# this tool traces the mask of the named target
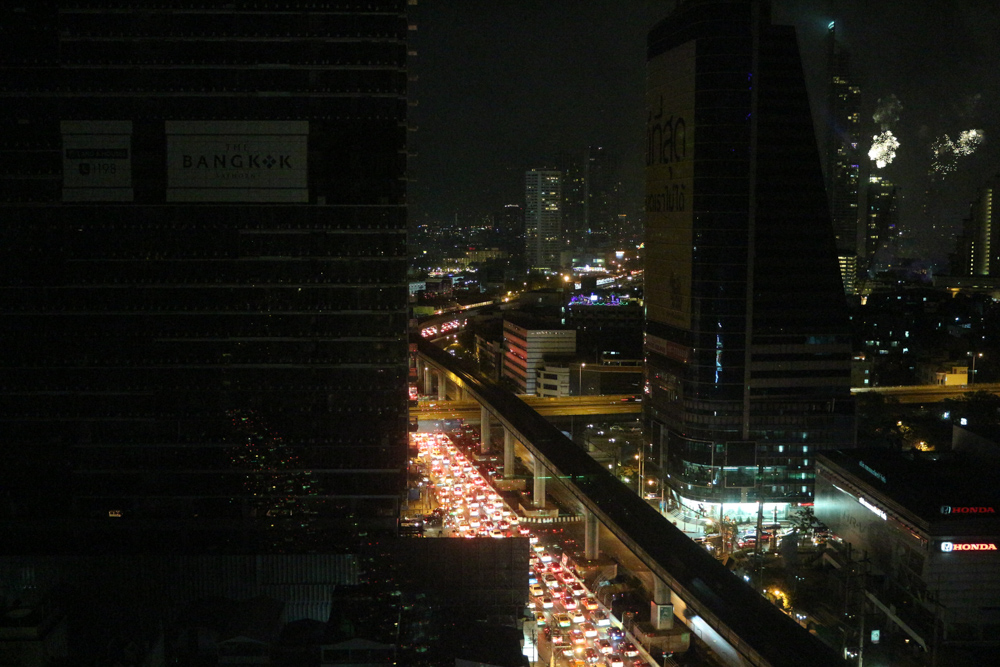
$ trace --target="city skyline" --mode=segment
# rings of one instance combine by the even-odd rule
[[[417,222],[473,218],[505,204],[522,203],[521,176],[524,170],[591,146],[602,146],[621,160],[626,208],[637,212],[642,195],[641,174],[645,31],[672,8],[673,2],[591,3],[569,11],[557,4],[530,6],[502,1],[487,7],[459,7],[449,3],[425,3],[415,7],[417,30],[412,33],[413,60],[412,148],[411,219]],[[932,226],[943,227],[945,235],[957,233],[975,192],[1000,166],[1000,142],[991,139],[999,128],[1000,88],[985,74],[1000,65],[992,49],[987,26],[1000,25],[998,9],[984,2],[968,2],[953,8],[940,3],[915,9],[901,3],[817,2],[773,2],[774,23],[796,26],[821,152],[825,148],[826,36],[830,20],[836,21],[838,37],[850,53],[862,95],[862,140],[868,143],[877,101],[895,94],[903,105],[894,131],[901,144],[896,160],[876,173],[900,185],[900,217],[904,230],[920,232],[924,245],[947,253],[939,238],[930,245]],[[931,145],[946,134],[952,140],[973,127],[984,130],[987,136],[975,153],[958,159],[955,172],[931,178]],[[862,156],[865,172],[870,168],[866,144]]]

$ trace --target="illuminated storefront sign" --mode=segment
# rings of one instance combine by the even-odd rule
[[[995,543],[963,543],[941,542],[941,552],[968,551],[997,551],[997,547]]]
[[[950,514],[995,514],[996,512],[995,507],[957,506],[941,506],[941,514],[947,515]]]
[[[859,462],[860,467],[884,483],[887,483],[886,477],[862,461]]]
[[[863,498],[859,497],[858,500],[860,504],[861,504],[884,520],[887,520],[887,513],[883,510],[874,505],[867,501]]]

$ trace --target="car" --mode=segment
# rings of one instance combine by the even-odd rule
[[[641,658],[637,658],[631,663],[631,667],[649,667],[647,663]]]
[[[554,605],[554,599],[549,595],[544,595],[540,598],[542,609],[552,609]]]
[[[599,604],[595,598],[591,596],[588,596],[581,598],[581,603],[584,608],[588,610],[596,610],[599,608]]]
[[[546,585],[550,587],[557,582],[555,575],[551,573],[547,573],[543,576],[543,580]]]
[[[529,530],[527,527],[523,526],[519,526],[518,528],[518,532],[520,536],[528,536],[529,534]]]
[[[590,615],[591,622],[598,627],[607,627],[611,625],[609,615],[602,610],[598,609],[593,611]]]
[[[556,628],[550,628],[545,628],[550,631],[549,638],[554,645],[560,645],[564,643],[565,639],[565,635],[560,629]]]
[[[531,610],[535,610],[537,606],[536,601],[536,599],[530,596],[526,604],[527,608]]]
[[[555,617],[557,624],[560,628],[567,628],[571,627],[573,623],[572,618],[568,614],[564,613],[560,613],[555,615]]]
[[[639,652],[637,648],[633,643],[629,642],[624,642],[619,649],[624,656],[633,658],[639,656]]]
[[[569,571],[564,571],[559,574],[560,578],[565,584],[570,585],[576,582],[575,577]]]
[[[597,664],[600,659],[600,654],[594,649],[588,646],[585,651],[585,659],[588,664]]]
[[[583,622],[580,626],[580,628],[584,633],[585,636],[589,638],[596,638],[598,634],[597,628],[591,623],[587,622]]]
[[[563,657],[569,658],[573,658],[575,653],[574,648],[571,644],[567,644],[560,647],[559,653],[561,653]]]
[[[495,538],[502,538],[506,536],[502,530],[495,529],[490,532],[490,537]]]
[[[537,585],[538,583],[537,575],[534,571],[530,571],[529,574],[529,585]]]
[[[546,616],[543,612],[539,611],[535,613],[536,625],[540,627],[546,625]]]
[[[587,638],[581,629],[575,627],[570,634],[573,645],[585,645],[587,642]]]
[[[586,622],[586,618],[583,610],[576,609],[570,612],[573,622],[582,624]]]
[[[625,633],[621,628],[611,627],[608,631],[608,637],[613,640],[623,640]]]
[[[610,641],[606,639],[600,639],[596,642],[596,646],[599,652],[603,654],[611,654],[614,650],[612,645]]]
[[[553,561],[553,557],[551,553],[543,550],[539,556],[540,560],[544,563],[549,563]]]
[[[624,661],[621,655],[616,653],[613,653],[605,657],[605,664],[609,667],[624,667]]]
[[[570,587],[571,592],[572,591],[573,595],[578,597],[586,594],[586,589],[578,582],[574,582]]]
[[[571,611],[578,609],[578,603],[574,598],[570,597],[566,597],[562,602],[563,606],[566,610]]]
[[[536,583],[529,586],[529,591],[533,597],[540,597],[545,594],[545,589],[539,584]]]

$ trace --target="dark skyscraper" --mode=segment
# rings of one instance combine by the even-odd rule
[[[827,44],[827,73],[828,101],[826,181],[836,245],[845,291],[849,294],[855,293],[858,267],[859,242],[858,235],[859,228],[860,136],[860,91],[851,78],[850,55],[836,39],[835,22],[828,25]]]
[[[5,351],[0,372],[0,433],[5,461],[0,477],[0,544],[8,551],[158,550],[219,551],[322,550],[358,534],[394,530],[405,476],[407,409],[406,161],[407,23],[405,0],[374,0],[364,3],[237,2],[129,3],[94,0],[87,2],[7,2],[2,13],[0,144],[4,172],[0,187],[0,331]]]
[[[767,516],[812,497],[814,453],[826,448],[850,446],[853,440],[853,410],[849,393],[850,345],[846,308],[826,196],[794,28],[771,25],[766,3],[743,0],[689,0],[649,33],[646,228],[646,324],[647,400],[643,402],[650,454],[678,502],[719,514],[721,501],[728,516],[757,515],[757,499],[766,501]]]

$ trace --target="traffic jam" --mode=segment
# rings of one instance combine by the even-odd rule
[[[486,478],[445,433],[411,433],[419,452],[417,462],[428,473],[424,481],[437,505],[435,515],[441,517],[442,535],[461,537],[528,537],[532,551],[530,556],[528,612],[535,624],[535,647],[547,663],[554,654],[556,664],[577,667],[585,665],[603,665],[609,667],[648,667],[635,645],[626,638],[620,624],[571,570],[565,567],[556,547],[546,547],[535,532],[524,525]]]

